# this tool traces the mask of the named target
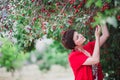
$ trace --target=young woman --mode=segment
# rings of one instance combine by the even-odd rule
[[[109,36],[109,33],[106,25],[105,25],[103,26],[102,27],[102,35],[100,36],[101,27],[99,26],[96,28],[95,33],[95,41],[89,42],[87,44],[83,45],[86,40],[86,39],[83,35],[79,33],[75,30],[67,30],[62,37],[62,44],[63,44],[65,48],[73,50],[71,52],[71,54],[70,52],[68,59],[69,57],[69,62],[74,74],[75,78],[75,80],[103,80],[103,76],[102,69],[100,63],[100,48],[105,42]]]

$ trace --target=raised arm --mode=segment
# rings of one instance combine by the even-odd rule
[[[93,55],[87,58],[87,60],[82,64],[85,65],[90,65],[99,63],[100,59],[100,27],[99,25],[97,29],[96,27],[95,36],[96,40],[95,41],[95,45],[93,53]]]
[[[100,47],[103,45],[108,38],[109,36],[109,32],[106,24],[105,23],[102,27],[101,25],[102,31],[102,35],[100,37]]]

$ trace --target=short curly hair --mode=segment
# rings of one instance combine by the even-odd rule
[[[70,49],[74,49],[75,45],[76,46],[73,40],[74,32],[77,30],[70,29],[66,31],[65,32],[62,37],[62,43],[65,48]]]

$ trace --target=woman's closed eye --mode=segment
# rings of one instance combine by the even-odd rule
[[[79,38],[78,34],[76,40],[80,39]]]

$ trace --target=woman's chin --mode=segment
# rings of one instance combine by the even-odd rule
[[[86,38],[84,38],[83,43],[84,45],[86,41]]]
[[[84,43],[86,40],[86,38],[84,38]]]

